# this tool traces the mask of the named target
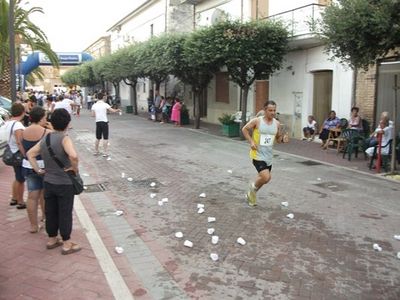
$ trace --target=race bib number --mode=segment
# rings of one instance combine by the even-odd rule
[[[260,137],[260,146],[272,146],[274,142],[275,135],[273,135],[261,134]]]

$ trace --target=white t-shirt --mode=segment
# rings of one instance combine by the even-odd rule
[[[315,131],[316,129],[316,121],[314,120],[312,120],[311,123],[307,121],[307,127]]]
[[[111,108],[111,106],[103,101],[104,100],[99,100],[92,106],[91,110],[95,112],[96,123],[97,122],[108,122],[107,114],[107,110]]]
[[[69,99],[64,99],[64,100],[56,102],[55,101],[54,108],[55,109],[63,108],[66,109],[70,114],[72,113],[72,109],[71,105],[72,101]]]
[[[14,153],[18,152],[19,149],[17,143],[16,144],[15,132],[18,130],[24,130],[25,128],[21,122],[13,120],[9,121],[7,121],[5,125],[7,127],[5,128],[7,136],[8,144],[10,147],[11,152]],[[12,128],[13,132],[11,135],[11,137],[9,140],[11,128]],[[14,123],[15,123],[14,127],[12,127]]]

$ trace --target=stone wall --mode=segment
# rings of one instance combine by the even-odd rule
[[[367,119],[371,124],[374,120],[375,97],[376,93],[376,65],[372,65],[367,71],[363,70],[358,70],[357,74],[356,85],[355,106],[358,106],[360,109],[360,113],[361,117]]]

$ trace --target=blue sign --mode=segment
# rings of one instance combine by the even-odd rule
[[[58,59],[59,59],[59,63],[63,65],[74,64],[72,65],[78,64],[82,62],[82,57],[80,53],[57,53]],[[42,64],[51,64],[51,62],[48,57],[44,54],[43,53],[39,53],[39,63]]]

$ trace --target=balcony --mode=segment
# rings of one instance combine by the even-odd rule
[[[311,4],[305,6],[299,7],[295,9],[283,12],[278,14],[272,15],[264,19],[269,19],[282,21],[283,24],[286,25],[289,32],[290,39],[289,43],[289,47],[294,50],[299,49],[307,49],[324,44],[322,42],[315,33],[313,33],[312,29],[321,19],[321,14],[326,6],[317,4]]]

